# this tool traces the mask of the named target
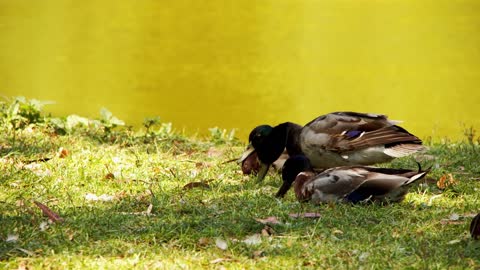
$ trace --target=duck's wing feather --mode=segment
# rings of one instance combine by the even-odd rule
[[[315,176],[305,180],[300,173],[294,183],[296,185],[295,190],[298,199],[313,199],[317,202],[326,202],[341,198],[350,193],[363,183],[367,178],[368,171],[362,168],[346,168],[344,169],[340,168],[335,168],[329,169]]]
[[[419,138],[400,127],[394,125],[392,126],[387,126],[376,130],[361,132],[360,134],[353,136],[347,132],[330,136],[330,139],[326,145],[327,150],[339,152],[354,151],[360,149],[384,145],[389,151],[385,153],[395,157],[404,156],[423,149],[422,142]]]
[[[424,177],[430,170],[416,172],[412,171],[402,173],[396,169],[384,170],[383,171],[379,168],[369,168],[369,172],[367,175],[367,179],[346,197],[346,201],[357,202],[371,198],[374,200],[386,201],[384,200],[393,201],[401,201],[407,192],[410,185],[416,181]]]
[[[359,131],[373,131],[387,126],[391,126],[398,122],[389,120],[386,115],[366,113],[348,112],[335,112],[324,115],[318,117],[305,125],[307,127],[312,131],[316,133],[324,133],[332,135],[350,131],[350,132]]]
[[[405,156],[423,149],[422,141],[417,137],[401,127],[394,125],[398,122],[389,120],[386,115],[365,113],[347,112],[335,112],[318,117],[306,125],[302,130],[302,144],[318,146],[328,151],[341,152],[355,151],[361,149],[378,146],[384,146],[389,149],[384,153],[393,157],[398,157]]]
[[[424,171],[421,170],[417,171],[401,169],[396,169],[380,168],[364,166],[346,166],[328,169],[317,175],[312,172],[303,172],[298,175],[294,183],[294,188],[297,199],[301,201],[310,200],[317,203],[324,202],[337,201],[343,199],[354,203],[369,199],[383,201],[401,201],[407,192],[410,184],[424,177],[429,171],[429,169]]]

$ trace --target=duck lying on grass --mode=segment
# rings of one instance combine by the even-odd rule
[[[419,151],[423,149],[421,140],[404,129],[396,125],[397,121],[388,120],[386,115],[351,112],[334,112],[319,117],[302,127],[294,123],[286,122],[273,127],[266,125],[257,126],[249,135],[249,146],[239,161],[243,161],[255,150],[261,163],[258,175],[258,181],[263,180],[271,164],[281,155],[285,148],[290,156],[304,154],[310,159],[314,168],[325,169],[339,166],[360,165],[368,165],[390,161],[395,158],[405,156]]]
[[[313,203],[332,202],[340,201],[347,202],[356,203],[364,201],[387,202],[398,202],[404,199],[411,184],[425,176],[429,171],[429,169],[422,171],[420,167],[418,171],[399,169],[379,168],[363,166],[347,166],[328,169],[318,174],[315,173],[311,164],[308,158],[302,155],[298,155],[290,158],[285,162],[282,172],[283,184],[276,195],[278,197],[283,197],[289,189],[293,183],[294,189],[296,196],[299,201],[312,201]]]

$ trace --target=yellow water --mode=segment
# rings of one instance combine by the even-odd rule
[[[317,116],[332,111],[347,110],[384,113],[394,119],[405,120],[403,126],[423,138],[427,136],[461,138],[463,126],[480,128],[480,1],[365,0],[317,1],[312,0],[200,1],[195,0],[53,1],[0,0],[0,94],[8,96],[19,95],[45,100],[53,100],[57,103],[45,109],[57,115],[75,114],[97,116],[101,107],[107,107],[119,118],[137,126],[146,116],[160,116],[163,121],[172,122],[177,129],[206,132],[208,127],[237,128],[242,139],[257,124],[290,121],[305,123]]]

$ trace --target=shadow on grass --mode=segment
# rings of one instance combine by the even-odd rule
[[[30,207],[20,211],[18,206],[8,205],[5,209],[9,214],[1,216],[2,231],[19,235],[19,240],[15,242],[0,241],[0,259],[33,256],[45,256],[49,254],[61,254],[123,257],[140,250],[159,253],[177,249],[195,251],[211,248],[216,249],[214,240],[204,243],[199,239],[213,239],[219,237],[229,242],[229,247],[238,255],[251,256],[252,250],[260,248],[242,243],[247,236],[261,232],[265,225],[254,219],[275,216],[282,223],[269,225],[274,231],[273,235],[264,237],[259,247],[267,251],[267,256],[298,256],[299,252],[314,252],[312,258],[320,259],[327,255],[338,256],[335,260],[348,260],[340,255],[368,252],[375,256],[401,260],[410,259],[429,267],[434,262],[436,266],[441,268],[457,264],[462,266],[462,260],[469,259],[480,262],[480,243],[466,237],[468,219],[462,224],[446,225],[439,223],[438,216],[445,216],[448,211],[405,203],[393,205],[301,205],[289,199],[280,201],[259,191],[246,192],[250,184],[225,185],[228,195],[211,196],[211,190],[197,190],[165,192],[156,192],[152,200],[140,201],[130,196],[114,202],[94,202],[58,210],[66,222],[60,224],[51,224],[43,232],[39,226],[47,219]],[[320,212],[322,217],[318,219],[295,219],[288,216],[291,212]],[[139,213],[147,209],[151,202],[153,206],[152,215],[146,216]]]

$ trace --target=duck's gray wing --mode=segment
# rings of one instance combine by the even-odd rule
[[[354,190],[346,196],[346,201],[357,202],[371,198],[372,200],[383,201],[390,201],[394,202],[403,200],[403,199],[408,191],[410,184],[424,177],[428,172],[428,170],[419,172],[413,174],[409,173],[401,174],[390,174],[371,171],[366,175],[366,180],[362,183]]]
[[[368,171],[362,168],[349,168],[343,169],[341,167],[329,169],[323,172],[305,182],[301,191],[302,193],[302,197],[311,199],[314,203],[335,201],[341,199],[346,195],[350,193],[363,183],[367,178]]]
[[[305,127],[316,133],[340,134],[346,131],[370,131],[379,129],[387,126],[391,126],[398,122],[389,120],[386,115],[368,113],[346,112],[336,112],[323,115],[318,117],[305,125]]]

